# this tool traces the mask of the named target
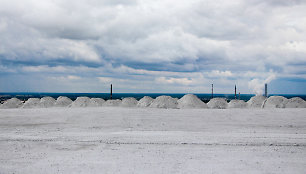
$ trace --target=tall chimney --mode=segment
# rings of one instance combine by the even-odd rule
[[[237,99],[236,88],[236,84],[235,87],[235,99]]]
[[[112,85],[111,83],[111,88],[110,95],[110,99],[112,99]]]
[[[213,98],[213,84],[211,84],[212,86],[212,90],[211,88],[212,93],[211,98]]]
[[[267,83],[265,83],[265,97],[269,96],[267,94]]]

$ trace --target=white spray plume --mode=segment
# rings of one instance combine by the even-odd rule
[[[276,78],[276,75],[273,73],[272,73],[265,79],[257,79],[257,78],[250,81],[248,84],[249,89],[257,95],[261,95],[263,94],[264,86],[265,83],[269,83]]]

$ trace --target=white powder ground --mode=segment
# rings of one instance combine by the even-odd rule
[[[22,107],[23,108],[40,108],[40,99],[38,98],[29,98],[24,104]]]
[[[143,98],[138,101],[137,106],[140,107],[149,107],[151,103],[152,103],[154,99],[148,96],[144,96]]]
[[[228,104],[225,98],[214,98],[210,100],[207,104],[209,108],[214,109],[226,109]]]
[[[263,108],[285,108],[287,103],[288,103],[288,99],[282,96],[272,96],[268,98],[263,104]]]
[[[126,107],[136,107],[136,106],[138,102],[135,98],[131,97],[127,97],[129,98],[124,98],[122,101],[121,106]]]
[[[178,107],[177,106],[178,102],[177,104],[178,99],[177,98],[173,98],[169,96],[163,96],[165,95],[161,96],[160,96],[153,100],[153,101],[150,106],[150,107],[157,108],[170,108],[174,109]]]
[[[246,108],[247,107],[247,103],[245,101],[241,100],[231,100],[228,104],[228,108]]]
[[[90,98],[86,97],[77,97],[77,98],[71,105],[71,107],[87,107],[88,106],[90,102]]]
[[[296,97],[289,99],[285,107],[288,108],[306,108],[306,101],[305,101],[299,97]]]
[[[156,174],[162,173],[169,174],[175,173],[182,174],[200,174],[204,173],[233,174],[305,174],[306,168],[306,119],[305,114],[306,108],[264,109],[230,109],[226,110],[216,109],[171,109],[108,107],[86,108],[74,108],[66,109],[53,107],[42,109],[12,109],[8,110],[0,109],[0,174],[53,174],[57,173],[100,174],[112,174],[133,173]]]
[[[92,107],[101,107],[105,101],[104,99],[100,98],[91,98],[90,101],[89,105],[87,106]]]
[[[259,95],[257,96],[253,96],[247,103],[249,108],[261,108],[263,104],[263,103],[266,99],[266,97],[264,96]]]
[[[5,101],[0,107],[0,108],[5,109],[14,108],[18,108],[22,106],[23,105],[22,101],[18,100],[20,99],[15,98],[11,98],[11,99]]]
[[[71,105],[73,101],[69,98],[64,96],[59,96],[61,97],[58,97],[56,101],[54,106],[57,107],[66,107],[70,105],[70,103]]]
[[[117,99],[115,100],[108,100],[102,104],[104,105],[102,106],[120,106],[121,104],[121,100]]]
[[[206,104],[202,101],[196,96],[192,94],[188,94],[186,95],[185,95],[180,99],[176,102],[178,102],[178,108],[182,108],[180,109],[187,108],[208,108],[207,104]]]
[[[40,107],[45,108],[53,107],[56,101],[54,98],[50,97],[44,97],[40,99]]]

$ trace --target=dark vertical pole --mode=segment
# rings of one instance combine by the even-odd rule
[[[235,87],[235,99],[237,99],[236,90],[236,84]]]
[[[265,97],[268,97],[268,84],[265,83]]]
[[[213,83],[212,86],[212,93],[211,98],[213,98]]]
[[[113,99],[113,84],[111,84],[111,99]]]

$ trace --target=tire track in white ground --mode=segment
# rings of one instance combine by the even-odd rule
[[[71,143],[96,143],[101,144],[122,145],[155,145],[178,146],[182,146],[186,145],[191,146],[189,145],[196,146],[257,146],[285,146],[306,147],[306,143],[261,143],[263,142],[253,143],[236,142],[230,143],[212,143],[192,142],[140,142],[132,141],[128,142],[124,141],[116,141],[108,140],[110,141],[104,140],[93,140],[83,141],[73,140],[65,139],[67,140],[59,139],[1,139],[0,142],[44,142],[49,143],[47,142],[62,143],[68,142]]]

